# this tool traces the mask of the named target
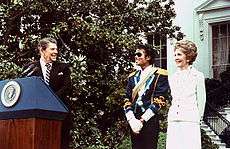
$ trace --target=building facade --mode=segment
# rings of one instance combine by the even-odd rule
[[[195,42],[198,48],[198,56],[196,61],[194,64],[196,68],[204,73],[206,78],[211,78],[220,79],[220,74],[225,71],[230,71],[230,0],[174,0],[175,4],[175,10],[177,15],[175,19],[175,24],[181,27],[181,31],[185,34],[185,39]],[[176,69],[174,64],[173,53],[173,47],[176,40],[167,39],[167,68],[169,73],[173,73]]]

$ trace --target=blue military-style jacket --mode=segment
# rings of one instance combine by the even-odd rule
[[[133,89],[140,80],[141,70],[138,70],[130,74],[128,78],[128,81],[126,89],[125,100],[124,108],[125,110],[127,109],[135,111],[133,112],[135,113],[139,111],[143,112],[147,109],[149,108],[155,112],[160,108],[156,101],[155,103],[154,100],[157,99],[163,100],[167,99],[164,97],[167,96],[169,91],[169,86],[167,72],[166,70],[160,68],[156,68],[154,74],[149,77],[148,78],[145,83],[143,94],[141,94],[141,96],[137,94],[137,96],[133,100],[132,97]]]

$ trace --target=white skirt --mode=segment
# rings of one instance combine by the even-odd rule
[[[201,139],[200,124],[198,123],[192,122],[174,121],[172,122],[168,122],[167,134],[166,143],[166,149],[201,149]]]

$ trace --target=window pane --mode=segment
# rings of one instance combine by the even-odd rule
[[[158,50],[159,50],[155,56],[155,66],[160,67],[166,69],[167,67],[167,45],[166,47],[167,38],[165,37],[161,37],[160,35],[156,34],[155,33],[154,38],[148,36],[147,39],[148,43],[150,44],[154,44],[154,46],[156,46]]]
[[[230,36],[230,22],[228,25],[228,36]]]
[[[165,57],[163,58],[162,59],[162,64],[161,68],[166,69],[167,69],[167,58]]]
[[[227,36],[227,24],[224,24],[220,25],[220,35],[223,36]]]
[[[213,77],[217,79],[220,79],[220,75],[221,73],[226,71],[229,69],[230,57],[230,38],[229,33],[230,27],[229,29],[230,23],[228,22],[221,22],[221,23],[213,25],[212,28],[212,57],[213,67],[212,65],[213,73]]]
[[[163,47],[162,45],[161,52],[161,56],[163,57],[167,57],[167,50],[165,44]]]
[[[212,43],[213,47],[212,49],[213,49],[212,53],[213,61],[213,65],[216,65],[218,61],[218,39],[213,39],[213,45]]]
[[[228,48],[227,50],[227,38],[225,37],[223,38],[221,38],[220,41],[220,47],[221,53],[223,51],[227,52]]]
[[[158,59],[160,58],[160,54],[159,53],[157,53],[161,51],[157,51],[155,54],[155,59],[159,58]]]
[[[147,38],[148,45],[149,44],[153,45],[153,35],[148,35]]]
[[[228,52],[228,62],[229,66],[228,64],[228,69],[230,69],[230,36],[228,36],[228,50],[227,48]],[[230,26],[230,25],[229,24],[229,26]]]
[[[218,25],[214,25],[216,26],[212,26],[212,36],[213,38],[217,38],[218,37],[219,29]]]
[[[154,64],[156,67],[160,67],[160,59],[158,58],[159,59],[155,59],[155,63]]]
[[[167,38],[166,37],[162,37],[161,42],[162,45],[166,45],[167,44],[166,41],[167,43]]]
[[[230,54],[230,36],[228,36],[228,50]]]

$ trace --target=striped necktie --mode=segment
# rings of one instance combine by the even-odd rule
[[[50,75],[51,65],[52,64],[48,63],[44,65],[46,66],[45,82],[48,86],[49,85]]]

